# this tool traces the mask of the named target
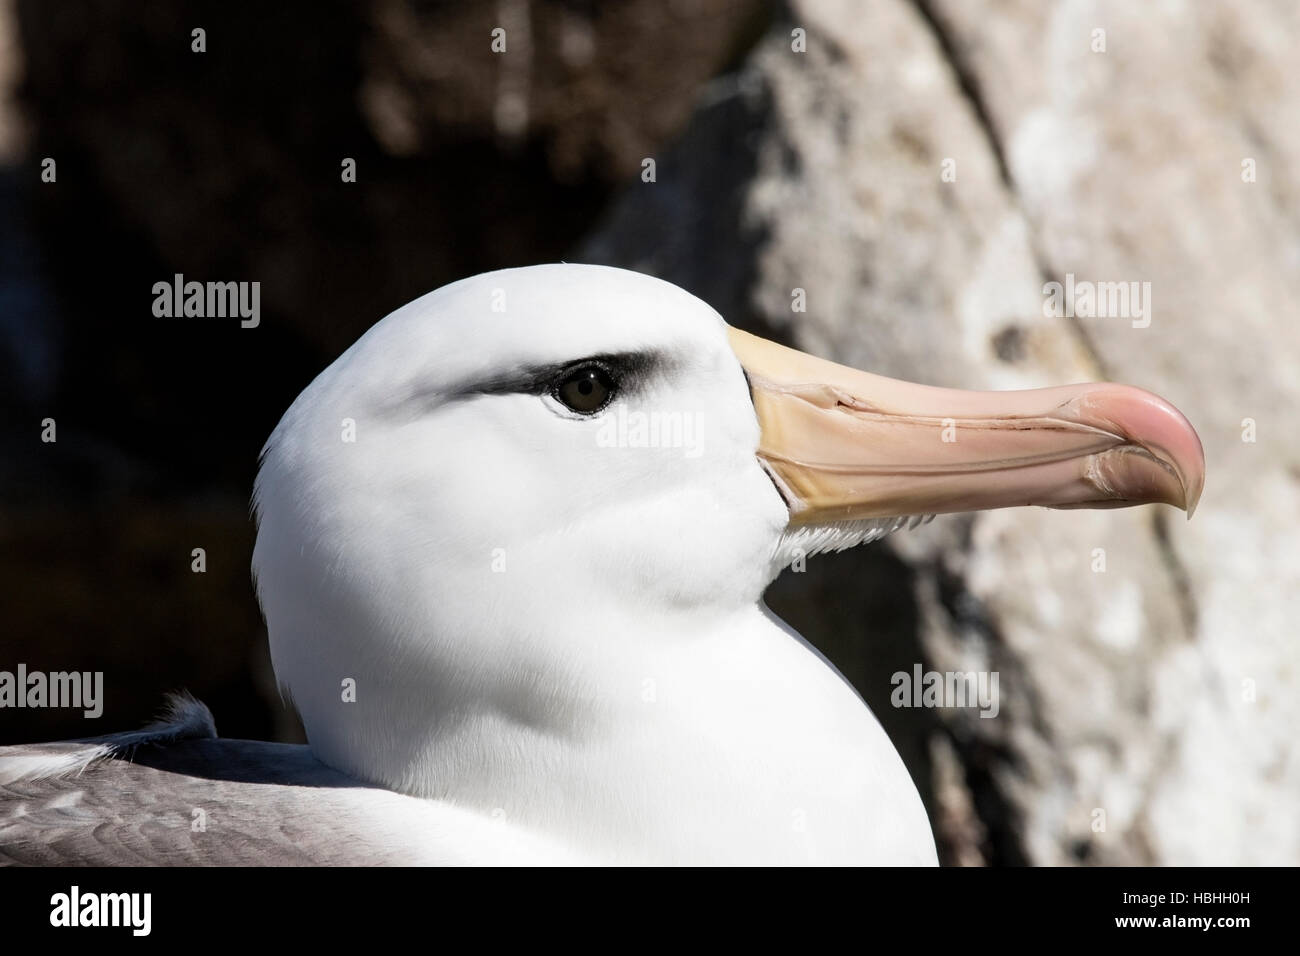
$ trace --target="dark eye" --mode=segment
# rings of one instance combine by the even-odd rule
[[[553,391],[555,398],[571,410],[583,414],[592,414],[601,410],[612,400],[616,391],[616,384],[606,370],[598,365],[585,365],[567,372]]]

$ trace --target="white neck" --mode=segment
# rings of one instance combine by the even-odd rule
[[[340,722],[312,742],[323,761],[374,783],[505,820],[571,848],[592,861],[636,863],[933,863],[934,849],[928,821],[907,771],[876,720],[846,682],[801,640],[761,607],[751,607],[684,632],[686,615],[652,634],[636,620],[599,630],[609,652],[592,651],[569,659],[562,674],[519,669],[520,683],[476,689],[473,697],[434,685],[416,667],[410,686],[394,688],[367,706],[365,688],[380,677],[368,674],[358,681],[358,703],[340,705]]]

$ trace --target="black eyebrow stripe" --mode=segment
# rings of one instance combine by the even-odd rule
[[[604,365],[618,381],[621,394],[633,392],[650,376],[674,361],[667,354],[656,351],[639,352],[599,353],[579,359],[539,365],[524,365],[483,378],[469,377],[451,385],[391,397],[384,408],[389,414],[410,418],[437,406],[465,401],[483,395],[529,394],[542,396],[556,386],[563,375],[591,362]]]
[[[543,394],[550,391],[565,374],[591,364],[603,366],[619,380],[620,387],[626,389],[661,364],[661,356],[655,353],[631,352],[627,353],[604,353],[558,363],[524,367],[483,380],[465,384],[453,390],[448,397],[465,397],[476,394]]]

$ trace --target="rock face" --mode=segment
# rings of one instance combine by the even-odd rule
[[[935,819],[943,859],[957,863],[1252,864],[1300,862],[1300,769],[1290,741],[1300,713],[1300,652],[1294,622],[1300,609],[1300,433],[1289,419],[1300,393],[1300,309],[1289,286],[1300,266],[1300,76],[1287,64],[1300,38],[1300,13],[1284,3],[1168,5],[878,0],[865,15],[853,0],[800,0],[731,78],[713,84],[681,139],[658,159],[657,180],[632,186],[580,257],[655,273],[700,294],[733,322],[858,367],[932,384],[1001,389],[1105,378],[1142,385],[1172,400],[1196,425],[1207,450],[1207,486],[1194,521],[1166,508],[1096,511],[1013,510],[950,518],[782,577],[768,601],[841,665],[897,740]],[[890,676],[919,664],[938,671],[998,671],[1001,712],[992,720],[966,709],[893,709]],[[1053,314],[1050,282],[1077,291],[1098,282],[1103,305]]]

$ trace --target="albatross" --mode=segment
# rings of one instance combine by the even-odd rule
[[[896,750],[858,693],[812,645],[765,608],[763,591],[796,557],[854,547],[938,514],[1015,506],[1110,507],[1162,502],[1192,512],[1204,482],[1204,456],[1195,430],[1171,404],[1140,388],[1104,383],[1007,392],[967,392],[900,382],[832,363],[735,329],[704,302],[666,281],[612,267],[557,263],[481,274],[443,287],[400,308],[374,326],[301,392],[265,444],[253,495],[258,529],[252,564],[277,682],[302,716],[307,746],[221,739],[201,702],[178,696],[157,725],[100,739],[0,748],[0,860],[35,863],[935,864],[935,839],[917,790]]]

